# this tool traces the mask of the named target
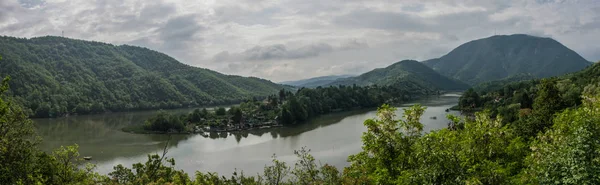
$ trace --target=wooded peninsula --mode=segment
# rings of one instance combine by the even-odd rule
[[[222,107],[213,110],[201,109],[195,109],[191,113],[174,115],[161,110],[154,116],[145,121],[144,125],[136,125],[123,128],[125,132],[142,133],[197,133],[204,134],[208,132],[227,132],[278,127],[286,125],[300,124],[313,117],[334,112],[376,107],[382,104],[398,104],[424,96],[441,93],[438,91],[409,91],[389,86],[341,86],[319,87],[314,89],[302,88],[295,93],[281,89],[277,95],[272,95],[263,100],[251,99],[226,109]]]

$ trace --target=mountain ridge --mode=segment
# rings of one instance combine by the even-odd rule
[[[360,86],[375,85],[410,86],[411,88],[420,87],[433,91],[442,90],[463,90],[469,87],[468,85],[456,80],[448,78],[419,62],[414,60],[402,60],[387,67],[374,69],[355,77],[351,77],[337,80],[328,85],[358,85]]]
[[[195,67],[184,64],[165,54],[145,48],[127,45],[120,45],[50,36],[30,38],[31,39],[2,36],[0,40],[0,54],[4,58],[0,62],[0,76],[12,76],[10,84],[13,88],[11,92],[15,99],[29,109],[35,117],[55,117],[73,114],[99,113],[109,111],[189,107],[207,105],[228,104],[255,97],[262,97],[277,93],[283,86],[264,79],[223,74],[207,69]]]
[[[330,75],[326,76],[320,76],[311,78],[296,80],[279,82],[279,84],[292,85],[292,86],[301,87],[305,87],[310,88],[327,85],[328,84],[338,79],[342,78],[346,78],[356,76],[354,75]]]
[[[458,79],[472,85],[484,82],[499,80],[511,76],[523,73],[532,75],[538,78],[550,77],[578,71],[592,64],[575,52],[554,39],[534,36],[523,34],[515,34],[511,35],[499,35],[475,40],[462,44],[445,55],[438,58],[423,61],[423,63],[444,75]]]

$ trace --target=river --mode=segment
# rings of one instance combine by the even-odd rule
[[[167,156],[175,158],[177,169],[182,169],[191,175],[197,170],[205,172],[209,171],[228,176],[236,169],[243,170],[245,174],[254,175],[262,172],[264,166],[271,163],[271,155],[276,154],[278,159],[285,161],[292,167],[296,158],[292,152],[304,146],[311,150],[311,154],[323,164],[327,163],[339,167],[347,166],[346,157],[361,150],[361,135],[366,129],[363,124],[364,120],[374,118],[376,111],[372,109],[336,113],[325,115],[312,119],[307,123],[291,127],[282,127],[263,130],[256,130],[230,134],[212,134],[206,138],[200,135],[172,135],[170,141]],[[157,111],[114,113],[98,115],[75,116],[51,119],[33,119],[39,134],[44,139],[40,147],[47,152],[64,145],[78,144],[81,156],[93,156],[91,162],[97,165],[97,171],[103,174],[110,172],[115,165],[122,164],[129,168],[134,163],[146,161],[148,153],[161,153],[168,139],[167,135],[143,134],[133,134],[123,132],[119,129],[132,124],[140,124],[147,118],[153,115]],[[397,114],[401,117],[402,109],[416,102],[428,107],[421,120],[424,125],[425,132],[446,127],[448,122],[445,110],[457,104],[459,94],[445,94],[440,96],[429,97],[399,106]],[[169,110],[183,113],[190,112],[190,109]],[[451,110],[450,114],[459,114]],[[430,119],[434,116],[438,119]]]

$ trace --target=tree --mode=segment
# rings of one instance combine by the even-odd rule
[[[193,123],[199,123],[204,116],[203,116],[201,111],[199,110],[201,109],[195,109],[190,115],[189,113],[189,117],[188,120]]]
[[[480,97],[478,94],[474,89],[470,88],[460,97],[459,102],[459,106],[463,109],[470,109],[476,107],[478,107],[480,104]]]
[[[220,107],[215,111],[216,115],[221,116],[227,115],[226,114],[226,109],[222,107]]]
[[[282,102],[286,100],[286,91],[283,89],[282,88],[279,92],[279,96],[280,102]]]
[[[273,185],[279,185],[284,183],[284,180],[290,172],[290,168],[285,164],[287,163],[277,160],[275,155],[272,156],[272,161],[273,165],[264,167],[263,177],[266,182],[266,184]]]
[[[8,90],[8,84],[10,77],[5,77],[0,85],[0,182],[11,184],[15,184],[19,182],[28,184],[32,182],[34,177],[27,177],[34,169],[36,151],[35,146],[39,141],[35,136],[34,128],[31,122],[20,108],[10,102],[10,98],[5,96],[5,94]]]
[[[32,122],[22,110],[19,106],[15,105],[5,94],[8,90],[8,81],[11,79],[7,76],[2,82],[0,86],[0,181],[3,184],[73,184],[77,183],[86,184],[94,184],[103,178],[92,171],[93,166],[88,165],[84,168],[80,168],[81,165],[79,155],[77,151],[77,146],[66,146],[54,151],[52,155],[49,155],[37,148],[39,141],[33,127]]]
[[[552,125],[552,118],[554,114],[563,109],[563,102],[560,96],[560,93],[556,87],[553,80],[548,79],[544,79],[538,87],[537,97],[535,98],[533,106],[534,123],[531,127],[535,133],[531,133],[534,134],[540,132]]]
[[[242,113],[241,109],[236,107],[233,112],[232,121],[235,123],[239,123],[241,122],[243,117],[243,113]]]
[[[308,118],[308,113],[304,106],[302,106],[297,99],[297,97],[290,97],[289,100],[289,110],[292,114],[295,120],[298,121],[306,121]]]
[[[364,181],[363,177],[367,177],[369,182],[376,184],[395,184],[402,171],[411,168],[409,157],[412,155],[411,147],[420,135],[423,127],[419,120],[423,113],[425,108],[417,104],[405,110],[404,116],[405,120],[396,120],[395,115],[396,108],[385,105],[378,108],[377,115],[378,119],[370,119],[365,121],[364,124],[367,128],[367,132],[363,133],[363,150],[355,155],[351,155],[348,160],[352,164],[344,170],[344,174],[352,181]]]
[[[143,124],[143,129],[148,131],[152,131],[165,133],[170,132],[181,132],[185,131],[185,126],[182,120],[182,117],[185,118],[185,116],[173,115],[161,110],[156,115],[145,121],[144,126]]]
[[[532,146],[532,154],[527,159],[528,168],[523,179],[523,183],[544,184],[600,184],[600,180],[597,175],[600,174],[600,143],[597,141],[600,136],[600,95],[596,93],[592,94],[587,93],[584,97],[584,106],[576,109],[568,109],[557,115],[554,119],[554,125],[546,132],[537,137]]]

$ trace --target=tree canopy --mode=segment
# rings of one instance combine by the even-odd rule
[[[0,53],[4,58],[0,64],[0,76],[10,76],[14,79],[9,82],[12,87],[9,94],[15,97],[15,103],[21,104],[26,112],[35,117],[58,117],[68,115],[151,109],[163,109],[237,103],[249,98],[258,97],[265,97],[285,87],[262,79],[222,74],[211,70],[189,66],[181,63],[167,55],[146,48],[124,45],[119,46],[103,43],[49,36],[27,39],[2,36],[0,40]]]

